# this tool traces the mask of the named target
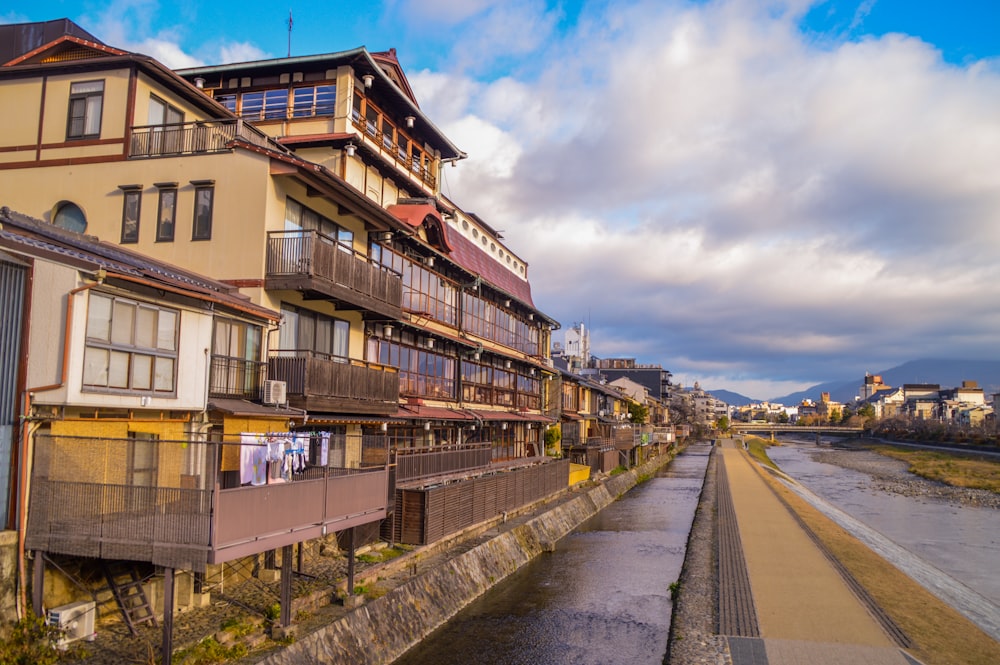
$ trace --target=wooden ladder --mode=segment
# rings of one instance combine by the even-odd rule
[[[136,625],[146,622],[151,622],[153,626],[157,626],[155,614],[149,602],[143,587],[143,580],[137,568],[127,562],[104,562],[102,567],[110,589],[121,611],[124,621],[130,632],[133,636],[137,635]]]

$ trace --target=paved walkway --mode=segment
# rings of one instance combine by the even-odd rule
[[[912,665],[915,661],[901,651],[883,625],[854,592],[841,574],[763,479],[747,454],[731,440],[727,440],[720,451],[736,521],[757,621],[757,631],[728,637],[734,665],[843,665]]]

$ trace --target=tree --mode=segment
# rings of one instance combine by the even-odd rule
[[[723,432],[727,432],[730,428],[730,424],[729,419],[727,415],[723,415],[716,421],[715,428]]]
[[[641,424],[646,422],[648,418],[649,410],[647,406],[634,402],[628,402],[630,421],[636,424]]]
[[[790,419],[787,411],[782,411],[777,418],[777,422],[783,424],[787,424]]]

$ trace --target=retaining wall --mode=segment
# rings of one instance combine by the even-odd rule
[[[381,597],[366,603],[342,618],[276,652],[260,662],[270,665],[324,664],[388,665],[479,596],[611,503],[635,486],[643,476],[651,475],[675,456],[671,452],[634,469],[613,476],[545,512],[438,566]]]

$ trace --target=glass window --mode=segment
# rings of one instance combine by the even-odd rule
[[[214,199],[214,185],[200,185],[195,187],[194,206],[193,229],[192,240],[206,240],[211,239],[212,233],[212,222]]]
[[[176,187],[160,187],[159,194],[156,241],[173,241],[176,215],[177,191]]]
[[[122,215],[121,244],[138,242],[139,236],[139,226],[141,203],[141,189],[136,188],[124,190],[123,211]]]
[[[237,94],[223,94],[221,95],[216,95],[215,100],[220,104],[230,111],[234,113],[236,112]]]
[[[318,86],[294,88],[293,93],[293,117],[305,117],[325,115],[333,115],[335,109],[336,87],[332,85],[322,85]]]
[[[283,119],[287,117],[288,101],[288,91],[285,89],[265,90],[263,99],[265,119]]]
[[[67,136],[68,139],[95,138],[100,136],[104,86],[104,81],[96,81],[72,83],[70,90]]]
[[[84,387],[147,392],[174,393],[175,387],[178,322],[178,312],[149,304],[93,292],[89,300],[83,379]]]
[[[148,116],[148,124],[152,126],[159,125],[174,124],[183,122],[183,112],[163,100],[151,95]]]
[[[257,120],[261,117],[264,106],[264,92],[253,92],[251,93],[244,93],[241,98],[241,116]]]
[[[73,203],[69,202],[62,202],[58,206],[53,219],[54,225],[67,230],[82,233],[86,230],[87,226],[86,216],[80,207]]]

